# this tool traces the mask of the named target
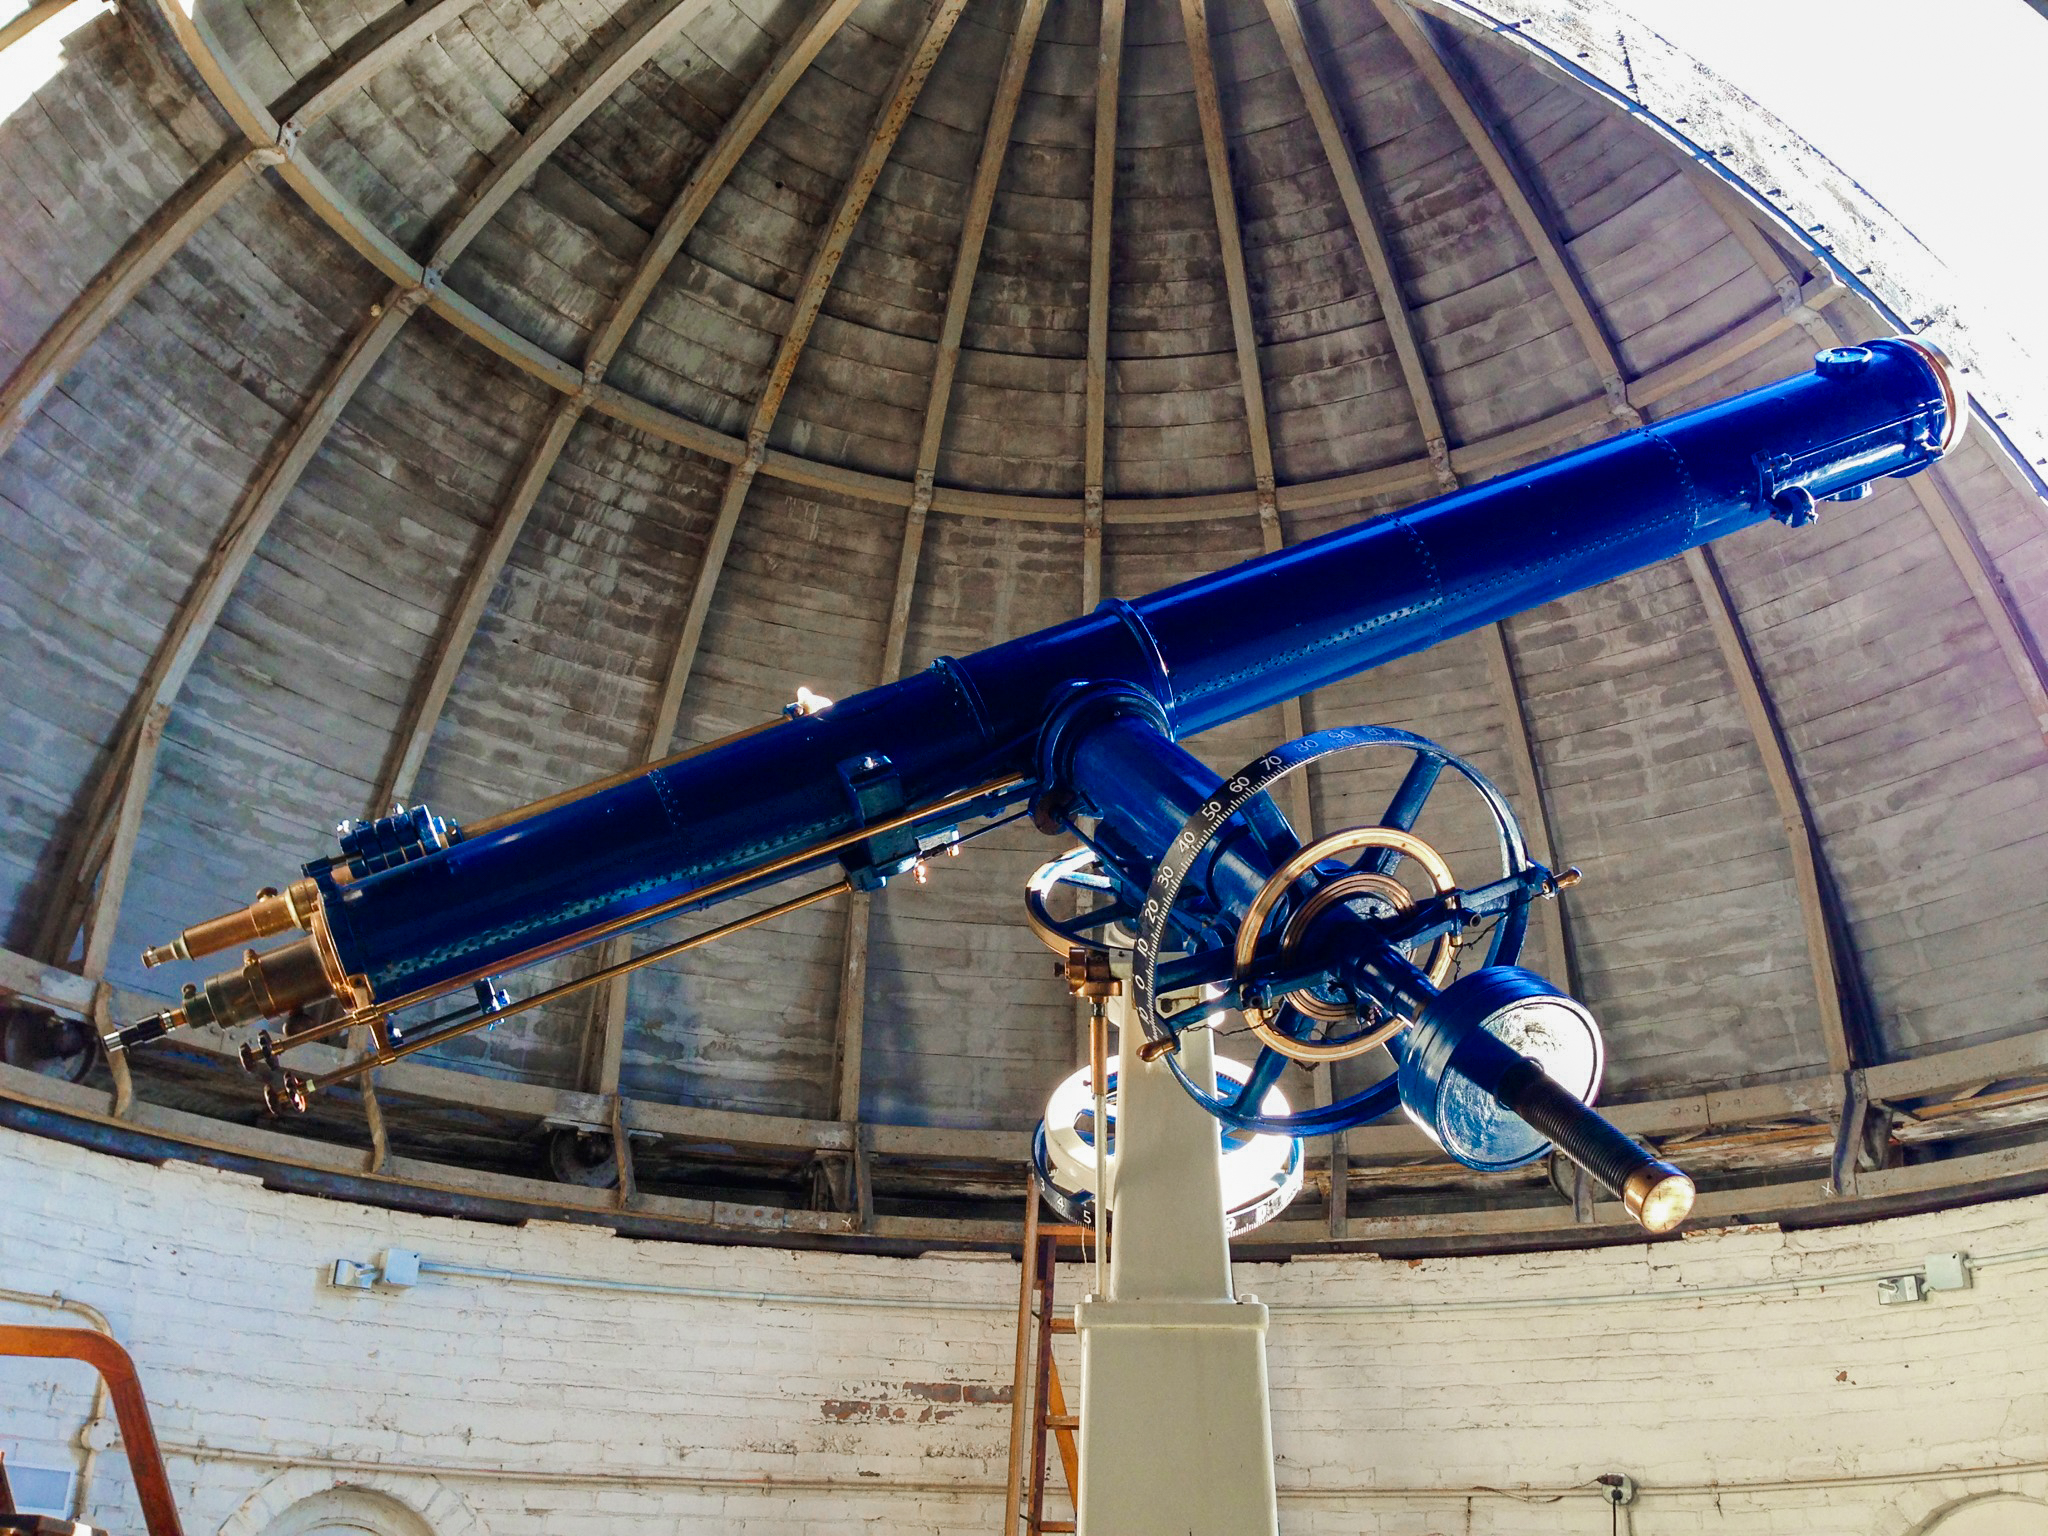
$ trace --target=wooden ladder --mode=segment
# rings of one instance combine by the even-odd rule
[[[1069,1408],[1053,1354],[1053,1336],[1074,1333],[1074,1320],[1057,1314],[1054,1292],[1060,1243],[1085,1242],[1094,1236],[1090,1227],[1038,1222],[1040,1198],[1035,1175],[1029,1185],[1020,1286],[1004,1536],[1075,1532],[1075,1521],[1045,1517],[1045,1498],[1049,1481],[1048,1438],[1056,1449],[1071,1501],[1078,1512],[1078,1415]]]

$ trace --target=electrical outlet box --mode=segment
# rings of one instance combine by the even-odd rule
[[[375,1283],[377,1271],[371,1266],[346,1258],[334,1260],[328,1281],[332,1287],[368,1291]]]
[[[1931,1254],[1925,1260],[1925,1286],[1930,1291],[1968,1290],[1972,1284],[1969,1256],[1963,1253]]]
[[[420,1256],[416,1251],[388,1249],[381,1256],[377,1283],[390,1288],[411,1288],[419,1283]]]
[[[1894,1305],[1916,1303],[1926,1300],[1927,1292],[1923,1276],[1917,1273],[1909,1273],[1881,1278],[1877,1282],[1878,1298],[1881,1305]]]
[[[1637,1494],[1637,1486],[1631,1476],[1621,1473],[1602,1474],[1597,1480],[1605,1499],[1613,1505],[1620,1506],[1632,1504]]]

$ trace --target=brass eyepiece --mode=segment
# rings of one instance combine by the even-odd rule
[[[152,968],[176,961],[188,961],[293,929],[309,929],[318,906],[318,888],[311,879],[301,879],[282,892],[272,888],[264,888],[247,907],[187,928],[175,940],[145,949],[141,956],[143,965]]]
[[[336,996],[336,989],[326,971],[315,938],[309,937],[261,954],[253,949],[245,950],[242,967],[185,987],[180,1006],[150,1016],[126,1028],[108,1032],[102,1039],[109,1051],[121,1051],[152,1042],[177,1029],[193,1026],[232,1027],[286,1014],[295,1009]]]
[[[101,1035],[101,1043],[109,1054],[120,1053],[137,1046],[148,1044],[189,1023],[184,1007],[179,1007],[150,1015],[129,1026],[107,1031]]]

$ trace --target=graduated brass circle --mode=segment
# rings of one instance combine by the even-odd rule
[[[1312,923],[1331,906],[1366,896],[1377,898],[1396,916],[1413,908],[1416,899],[1404,884],[1390,875],[1357,871],[1329,881],[1317,888],[1282,931],[1280,954],[1283,960],[1291,959]],[[1355,1022],[1357,1015],[1355,1007],[1322,999],[1309,989],[1300,989],[1288,998],[1296,1009],[1323,1023]],[[1447,938],[1438,939],[1438,946],[1448,942]]]
[[[1322,860],[1368,848],[1387,848],[1416,861],[1428,876],[1434,895],[1445,895],[1456,887],[1448,862],[1433,847],[1407,831],[1379,826],[1360,826],[1332,833],[1305,846],[1277,870],[1251,902],[1239,927],[1235,949],[1235,978],[1241,990],[1249,979],[1252,961],[1268,915],[1294,883]],[[1330,1008],[1304,990],[1288,994],[1272,1009],[1240,1004],[1249,1029],[1266,1045],[1292,1059],[1305,1062],[1325,1062],[1354,1058],[1375,1048],[1404,1028],[1409,1021],[1397,1015],[1354,1039],[1332,1044],[1296,1040],[1273,1026],[1282,1006],[1290,1001],[1303,1012],[1325,1022],[1336,1022],[1352,1013],[1346,1008],[1333,1019],[1316,1008]],[[1443,985],[1455,961],[1456,944],[1448,936],[1435,944],[1425,971],[1434,985]],[[1361,878],[1375,882],[1370,893],[1394,900],[1381,881],[1398,888],[1406,903],[1398,911],[1414,904],[1410,892],[1387,877],[1361,872]],[[1283,950],[1305,930],[1291,922],[1282,940]],[[1330,883],[1339,889],[1353,876]],[[1323,905],[1346,897],[1333,895]],[[1367,892],[1363,884],[1351,896]]]

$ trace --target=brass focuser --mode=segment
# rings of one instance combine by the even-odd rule
[[[339,995],[316,936],[309,936],[264,953],[245,949],[241,969],[222,972],[199,984],[186,984],[180,1005],[102,1036],[107,1050],[117,1052],[158,1039],[178,1028],[209,1026],[226,1029],[291,1012]]]
[[[249,906],[188,928],[169,943],[146,948],[141,955],[143,966],[153,968],[175,961],[187,961],[294,929],[309,930],[318,907],[318,888],[312,879],[303,879],[294,882],[283,892],[266,886]]]

